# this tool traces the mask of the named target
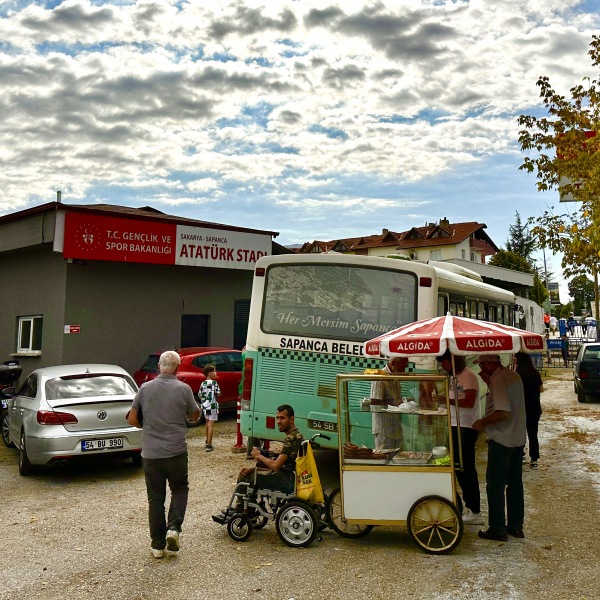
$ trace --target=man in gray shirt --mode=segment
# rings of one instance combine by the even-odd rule
[[[523,539],[524,497],[522,477],[522,460],[526,437],[526,420],[524,391],[521,378],[516,372],[502,366],[499,355],[480,355],[475,362],[481,367],[480,376],[488,387],[485,417],[475,421],[472,426],[477,431],[487,430],[488,446],[488,461],[486,473],[486,488],[488,503],[488,529],[479,531],[479,538],[506,542],[509,535]]]
[[[176,553],[179,549],[179,537],[188,501],[188,460],[186,438],[186,417],[193,422],[200,418],[200,411],[190,387],[175,377],[181,359],[175,351],[166,351],[159,358],[160,373],[157,378],[142,385],[134,398],[128,419],[130,425],[142,428],[142,453],[149,508],[149,521],[151,540],[151,553],[156,558],[163,558],[167,549]],[[167,519],[165,515],[166,485],[168,481],[171,492],[171,500]],[[139,418],[140,409],[143,416],[143,428]]]

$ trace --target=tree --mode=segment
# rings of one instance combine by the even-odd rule
[[[534,273],[534,269],[528,260],[521,255],[513,251],[500,249],[487,263],[491,265],[532,274]]]
[[[531,256],[536,247],[536,240],[534,235],[530,233],[527,225],[523,225],[518,211],[515,212],[516,216],[514,225],[509,225],[509,237],[506,242],[506,250],[520,256],[532,265],[533,261]]]
[[[542,76],[537,83],[543,103],[550,116],[539,118],[535,116],[521,115],[517,123],[525,128],[518,133],[522,151],[533,151],[533,156],[525,156],[523,164],[519,168],[531,173],[536,172],[538,191],[554,189],[570,194],[582,204],[572,213],[555,214],[550,210],[545,211],[541,217],[531,218],[529,222],[536,225],[531,229],[541,246],[563,254],[562,266],[566,275],[580,275],[583,270],[594,274],[596,314],[599,304],[597,265],[600,254],[600,151],[600,79],[584,78],[583,83],[570,89],[570,98],[561,95],[552,88],[548,77]],[[600,67],[600,36],[593,35],[589,53],[594,67]]]
[[[594,299],[594,284],[586,275],[579,275],[571,280],[568,285],[569,294],[573,298],[574,310],[575,312],[579,313],[583,310],[587,310],[590,304]]]

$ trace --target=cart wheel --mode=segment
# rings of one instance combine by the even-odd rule
[[[241,514],[235,514],[227,524],[227,532],[232,539],[237,542],[244,542],[249,538],[252,532],[252,524],[247,515]]]
[[[330,527],[340,536],[348,538],[359,538],[367,534],[373,529],[373,525],[355,524],[350,524],[346,521],[342,519],[342,502],[341,489],[338,487],[333,490],[327,499],[326,508],[326,517]]]
[[[261,514],[257,509],[253,508],[248,508],[248,517],[251,523],[253,529],[260,529],[266,526],[268,522],[268,517]]]
[[[446,554],[453,550],[459,543],[463,534],[463,524],[461,516],[453,503],[440,496],[432,495],[421,498],[415,502],[408,513],[407,524],[409,532],[414,541],[420,549],[430,554]]]
[[[284,504],[277,514],[276,523],[276,529],[279,536],[282,541],[289,546],[294,547],[307,547],[313,542],[317,534],[319,521],[312,508],[303,502],[293,500]]]

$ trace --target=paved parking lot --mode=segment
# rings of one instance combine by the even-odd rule
[[[450,556],[430,557],[416,548],[403,528],[378,528],[360,540],[343,539],[326,529],[322,540],[305,549],[289,549],[279,540],[273,524],[253,533],[248,542],[237,544],[209,516],[225,505],[240,466],[247,464],[243,455],[231,453],[236,421],[231,417],[217,423],[216,452],[204,453],[203,427],[189,431],[191,495],[180,555],[157,561],[150,557],[143,473],[126,460],[47,470],[28,478],[18,476],[16,451],[0,447],[0,521],[4,529],[2,557],[0,561],[0,599],[149,599],[165,595],[172,599],[228,599],[295,600],[331,598],[396,598],[443,599],[504,598],[589,599],[598,597],[599,582],[597,561],[600,545],[598,536],[600,476],[600,404],[578,405],[570,380],[548,382],[541,428],[542,455],[538,472],[525,469],[526,507],[525,539],[501,543],[479,540],[476,525],[467,528],[460,546]],[[327,486],[336,481],[336,455],[329,452],[317,455]],[[481,443],[479,470],[484,494],[485,448]]]

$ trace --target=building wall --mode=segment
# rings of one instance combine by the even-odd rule
[[[61,255],[53,253],[49,245],[40,245],[23,250],[0,253],[0,279],[3,289],[0,316],[0,362],[14,358],[18,359],[23,367],[23,376],[39,367],[62,363],[65,290],[67,264]],[[38,315],[43,315],[42,347],[41,356],[11,356],[16,350],[18,317]]]
[[[139,367],[150,352],[180,347],[181,335],[181,315],[186,314],[210,314],[209,345],[233,347],[233,332],[234,300],[250,300],[253,271],[236,271],[232,270],[144,264],[99,262],[90,261],[83,265],[76,262],[68,266],[65,324],[81,326],[81,333],[65,335],[63,363],[72,363],[86,361],[116,363],[133,373]]]
[[[46,366],[84,362],[115,363],[132,372],[139,368],[149,352],[180,347],[182,314],[210,314],[209,345],[233,347],[234,315],[234,300],[250,300],[253,271],[247,271],[126,263],[93,262],[70,264],[46,245],[13,252],[0,253],[0,275],[4,289],[0,314],[0,362],[14,358],[20,361],[24,371],[20,382],[34,369]],[[40,356],[13,356],[16,349],[17,317],[43,314],[42,352]],[[78,325],[81,333],[64,334],[64,325]]]
[[[0,252],[4,252],[34,246],[51,243],[54,238],[54,232],[56,212],[48,211],[40,214],[31,215],[24,219],[19,220],[2,224],[1,228],[0,243]]]

